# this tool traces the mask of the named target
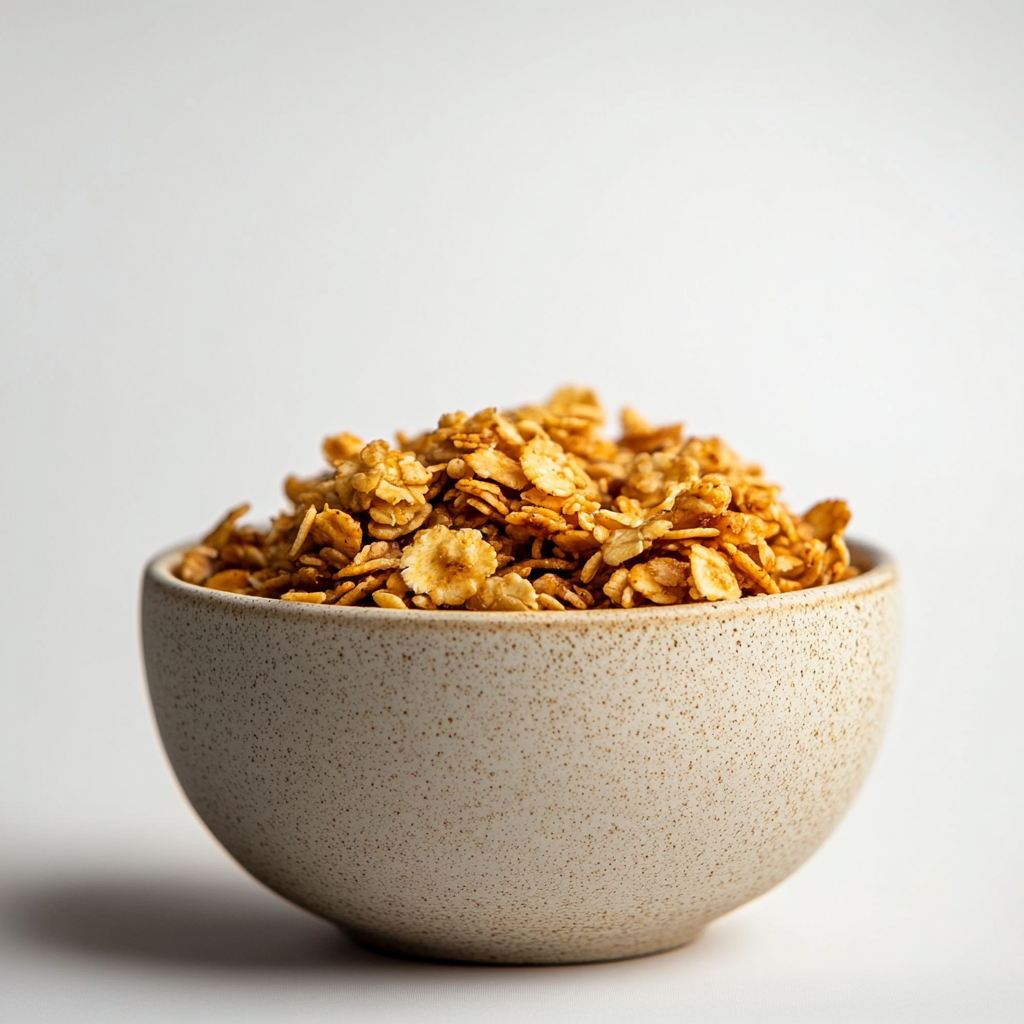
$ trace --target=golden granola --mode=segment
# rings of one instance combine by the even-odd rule
[[[234,508],[200,544],[186,551],[176,572],[183,581],[211,589],[293,602],[399,610],[562,611],[699,603],[790,592],[856,576],[843,535],[851,514],[844,500],[822,501],[800,517],[781,503],[779,488],[717,438],[686,438],[681,424],[656,427],[631,408],[622,413],[622,436],[616,443],[601,435],[605,414],[593,391],[567,386],[546,403],[500,413],[492,407],[471,416],[458,412],[442,416],[436,429],[411,438],[399,435],[397,449],[380,439],[367,444],[349,432],[326,438],[321,449],[330,468],[310,479],[287,478],[285,492],[293,508],[275,518],[268,530],[239,524],[249,506]]]

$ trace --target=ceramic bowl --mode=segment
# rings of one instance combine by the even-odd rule
[[[893,563],[876,549],[854,546],[862,576],[823,588],[716,604],[562,613],[432,612],[322,607],[215,592],[181,582],[170,573],[180,554],[158,556],[145,570],[142,597],[142,637],[152,703],[167,755],[192,806],[229,853],[257,879],[295,903],[338,923],[354,940],[383,950],[438,959],[495,963],[565,963],[625,958],[690,942],[709,922],[777,885],[819,846],[848,808],[879,747],[896,675],[900,632],[899,585]]]

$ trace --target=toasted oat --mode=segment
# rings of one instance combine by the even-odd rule
[[[309,531],[315,541],[322,546],[331,548],[351,557],[357,553],[362,545],[362,526],[350,515],[339,509],[334,509],[325,503],[323,510],[314,515]]]
[[[290,591],[281,595],[280,599],[286,601],[303,603],[320,604],[325,602],[327,598],[326,592],[312,592]]]
[[[520,458],[522,469],[527,478],[538,488],[550,495],[566,497],[576,492],[578,474],[574,472],[567,453],[559,444],[541,436],[533,438],[523,449]]]
[[[805,522],[809,523],[817,539],[828,541],[837,534],[841,537],[852,515],[845,501],[837,500],[821,502],[810,509],[803,517]]]
[[[322,450],[327,462],[336,466],[355,458],[365,445],[361,439],[350,433],[344,432],[333,437],[326,438],[323,443]]]
[[[295,558],[298,554],[306,540],[313,523],[317,515],[317,510],[315,506],[311,504],[307,509],[299,525],[296,535],[289,553],[289,557]]]
[[[178,571],[180,578],[187,582],[202,585],[214,574],[214,567],[219,554],[218,549],[202,544],[188,550],[185,554]]]
[[[751,579],[767,593],[779,593],[780,589],[765,568],[759,565],[748,555],[731,544],[725,543],[724,548],[730,557],[734,566]]]
[[[356,604],[367,596],[374,593],[385,585],[387,577],[375,575],[368,575],[363,578],[354,588],[346,592],[338,599],[337,604],[343,606]]]
[[[249,572],[245,569],[234,568],[220,571],[207,578],[204,583],[205,588],[227,592],[243,592],[249,588]]]
[[[738,581],[724,556],[720,552],[694,543],[690,548],[690,566],[695,589],[705,598],[710,601],[733,600],[740,598],[742,594]]]
[[[644,547],[644,538],[640,530],[635,528],[620,528],[611,533],[602,547],[602,555],[605,563],[611,566],[619,566],[624,562],[642,554]]]
[[[491,448],[484,448],[467,455],[464,464],[480,477],[491,480],[517,491],[521,491],[528,486],[528,479],[519,463],[501,451]],[[449,476],[453,474],[449,466]]]
[[[497,567],[497,557],[495,551],[483,538],[478,530],[464,528],[457,531],[439,525],[419,533],[411,545],[404,550],[401,560],[402,577],[415,593],[427,595],[437,605],[459,606],[479,591],[485,580],[494,573]]]
[[[302,603],[424,610],[461,607],[484,611],[586,610],[593,607],[685,604],[788,592],[847,579],[856,574],[843,536],[851,514],[843,500],[823,501],[800,518],[783,505],[779,488],[719,439],[686,437],[680,424],[656,426],[630,408],[622,414],[622,438],[616,443],[601,435],[605,415],[593,391],[567,386],[546,402],[502,413],[494,408],[442,415],[435,430],[399,440],[398,448],[343,432],[323,441],[327,470],[309,478],[288,477],[284,489],[294,509],[278,516],[267,531],[240,524],[249,506],[237,506],[197,545],[184,552],[177,573],[183,581],[215,590]]]
[[[473,610],[502,611],[539,611],[538,596],[533,586],[528,580],[514,572],[501,576],[492,576],[485,580],[480,590],[466,602],[466,607]]]
[[[228,542],[234,530],[235,523],[250,510],[250,505],[245,503],[229,511],[221,521],[203,541],[203,546],[215,549],[220,549]]]

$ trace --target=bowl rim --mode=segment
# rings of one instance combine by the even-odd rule
[[[585,625],[621,626],[631,621],[654,620],[729,619],[771,612],[780,608],[832,604],[864,596],[877,590],[893,586],[899,581],[895,559],[883,549],[869,543],[850,539],[848,543],[852,561],[865,567],[859,575],[840,582],[780,594],[748,596],[737,600],[665,606],[654,605],[631,609],[611,608],[561,614],[529,615],[522,612],[505,612],[447,609],[438,614],[411,609],[323,605],[280,600],[213,590],[181,580],[170,569],[191,544],[180,544],[158,553],[145,566],[143,582],[181,597],[260,613],[286,616],[336,616],[432,628],[444,622],[450,627],[464,628],[471,623],[492,626],[530,623],[548,628],[570,627],[575,628]]]

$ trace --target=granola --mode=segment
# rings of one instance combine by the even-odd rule
[[[718,438],[685,437],[682,425],[653,426],[632,408],[622,413],[622,435],[616,443],[602,435],[605,413],[593,391],[567,386],[546,403],[500,413],[492,407],[470,416],[460,412],[443,415],[436,429],[411,438],[399,435],[397,447],[343,433],[327,438],[321,447],[329,469],[311,479],[288,478],[284,489],[292,507],[275,518],[268,530],[240,524],[250,507],[235,507],[199,544],[185,551],[176,572],[183,581],[215,590],[301,603],[403,610],[564,611],[716,602],[816,587],[857,575],[843,536],[851,514],[844,500],[824,500],[799,517],[781,503],[780,488]]]

